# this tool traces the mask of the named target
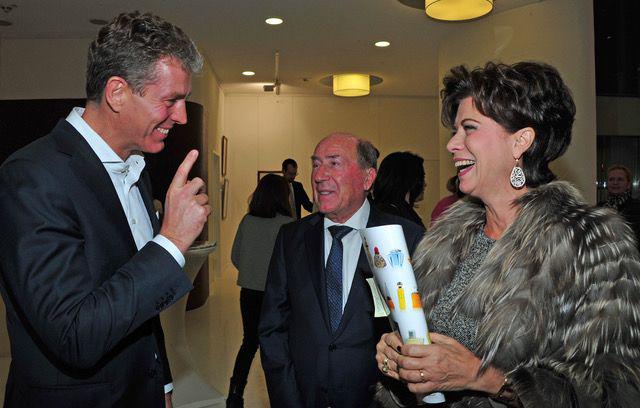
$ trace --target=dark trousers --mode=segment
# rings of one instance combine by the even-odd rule
[[[258,327],[260,315],[264,292],[245,288],[241,288],[240,295],[240,304],[243,328],[243,340],[235,361],[231,383],[236,385],[241,395],[247,380],[250,368],[254,357],[259,345]]]

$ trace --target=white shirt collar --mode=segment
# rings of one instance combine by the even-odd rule
[[[66,119],[84,138],[101,161],[108,170],[115,173],[127,174],[131,174],[134,184],[138,179],[140,174],[145,166],[144,156],[138,154],[132,154],[127,158],[126,162],[122,160],[97,132],[94,131],[90,126],[82,117],[85,109],[80,107],[74,107]]]
[[[366,197],[362,205],[345,223],[341,224],[336,223],[332,221],[326,216],[324,218],[324,230],[328,229],[331,225],[345,225],[357,230],[366,228],[370,213],[370,206],[369,202]]]

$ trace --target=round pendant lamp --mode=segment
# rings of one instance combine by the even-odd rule
[[[425,0],[425,8],[426,14],[430,17],[438,20],[451,21],[461,21],[474,19],[485,15],[492,11],[494,0]]]
[[[333,91],[334,95],[344,97],[352,97],[365,96],[370,93],[370,77],[366,74],[337,74],[333,76]]]

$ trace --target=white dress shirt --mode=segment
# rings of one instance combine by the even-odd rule
[[[324,219],[324,255],[325,267],[328,258],[332,243],[332,236],[328,229],[331,225],[344,225],[353,228],[342,240],[343,246],[342,285],[343,285],[342,296],[342,306],[344,310],[355,273],[362,246],[362,241],[359,229],[365,229],[370,215],[370,204],[366,198],[361,207],[343,224],[335,223],[325,216]]]
[[[170,240],[159,234],[153,237],[153,227],[137,184],[139,177],[145,166],[144,157],[140,154],[132,154],[124,162],[103,139],[89,125],[82,117],[85,108],[74,107],[66,119],[84,138],[103,164],[109,175],[116,191],[121,204],[137,248],[139,250],[150,241],[153,241],[167,250],[181,267],[184,267],[185,261],[184,257],[178,248]],[[173,384],[165,384],[165,394],[173,389]]]

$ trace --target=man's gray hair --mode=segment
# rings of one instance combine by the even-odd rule
[[[379,156],[379,152],[372,143],[366,140],[362,139],[358,139],[357,148],[357,158],[359,166],[363,169],[374,168],[372,169],[377,169],[377,160]]]
[[[156,63],[163,58],[173,58],[181,63],[185,71],[191,74],[201,72],[204,60],[192,40],[178,27],[150,13],[143,14],[136,12],[119,14],[113,21],[101,28],[96,39],[91,43],[88,53],[86,86],[87,100],[97,102],[101,98],[108,79],[113,76],[123,77],[136,94],[141,94],[144,87],[155,80]]]

